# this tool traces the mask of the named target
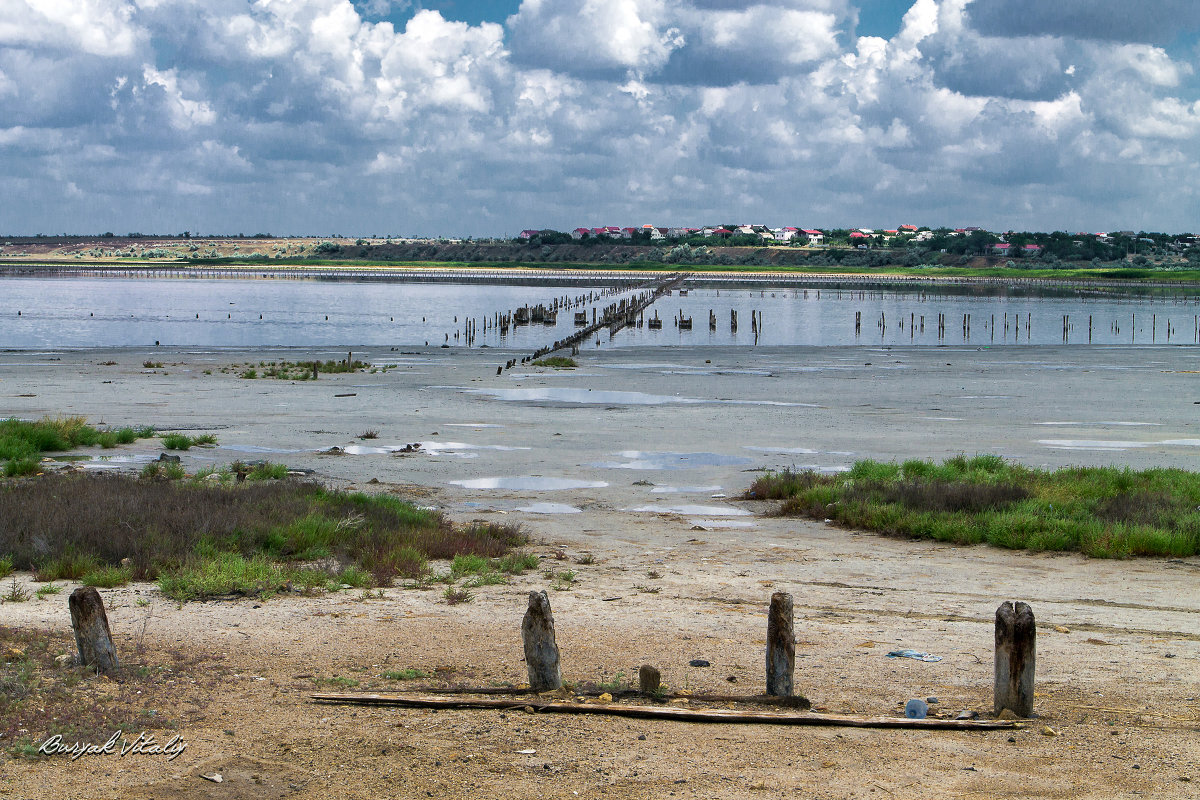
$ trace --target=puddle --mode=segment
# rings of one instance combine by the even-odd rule
[[[1038,422],[1032,424],[1040,426],[1082,426],[1086,425],[1091,426],[1158,426],[1162,423],[1144,422],[1116,421],[1080,422],[1078,421],[1051,421],[1049,422]]]
[[[501,424],[487,423],[445,423],[443,427],[458,427],[484,429],[485,428],[503,428],[507,426]]]
[[[650,493],[657,494],[700,493],[707,494],[719,491],[723,488],[717,485],[709,486],[667,486],[663,485],[652,488]]]
[[[1144,448],[1153,443],[1130,441],[1082,440],[1060,439],[1052,439],[1048,440],[1038,440],[1038,443],[1053,449],[1105,451],[1120,451],[1130,449]]]
[[[622,451],[616,455],[627,460],[623,462],[599,462],[591,465],[599,468],[642,470],[660,470],[665,471],[697,468],[708,466],[720,466],[743,465],[752,463],[752,459],[743,457],[701,452],[693,453]]]
[[[543,502],[545,503],[535,503],[530,505],[517,508],[517,511],[529,513],[554,515],[557,514],[573,514],[582,513],[582,510],[576,507],[565,504]]]
[[[1174,446],[1196,447],[1200,447],[1200,439],[1173,439],[1171,440],[1164,440],[1159,444]]]
[[[218,449],[251,454],[294,454],[306,451],[297,449],[283,449],[249,445],[231,444],[229,445],[218,445]]]
[[[479,454],[472,451],[483,450],[506,451],[531,450],[533,448],[498,445],[480,445],[458,442],[423,441],[418,443],[420,453],[431,456],[453,455],[459,458],[477,458]],[[417,452],[410,449],[410,444],[400,445],[348,445],[342,448],[343,452],[350,455],[381,455],[402,452]]]
[[[743,449],[758,452],[768,453],[817,455],[820,451],[808,448],[797,447],[793,448],[781,447],[768,447],[744,446]]]
[[[684,515],[703,515],[720,517],[739,516],[752,516],[752,512],[731,507],[723,506],[691,505],[668,506],[650,505],[627,509],[632,512],[641,513],[673,514]]]
[[[514,476],[512,477],[495,477],[449,481],[448,483],[470,489],[492,489],[536,491],[550,491],[580,489],[603,488],[609,486],[607,482],[536,476]]]
[[[965,418],[949,417],[921,417],[922,420],[927,421],[963,421]]]
[[[89,461],[85,461],[81,464],[84,469],[116,469],[124,466],[157,462],[159,456],[147,454],[132,455],[96,456]]]
[[[494,445],[480,445],[458,442],[422,441],[420,445],[422,452],[435,456],[442,455],[449,452],[464,457],[476,457],[477,454],[467,454],[460,451],[485,450],[512,452],[513,451],[527,451],[532,449],[531,447]]]
[[[508,402],[547,403],[559,403],[567,405],[643,405],[647,406],[677,404],[724,404],[796,407],[817,407],[813,404],[785,402],[781,401],[720,399],[712,400],[674,396],[649,394],[644,392],[547,387],[543,388],[527,388],[499,389],[495,388],[463,389],[464,393],[490,396],[495,399]]]

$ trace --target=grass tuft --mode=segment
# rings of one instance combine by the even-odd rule
[[[556,368],[557,369],[572,369],[578,366],[577,362],[573,358],[558,356],[539,359],[532,362],[533,366]]]

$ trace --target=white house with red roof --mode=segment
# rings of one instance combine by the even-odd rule
[[[519,238],[524,240],[528,240],[534,236],[541,234],[539,230],[528,229],[523,231],[519,234]]]
[[[803,229],[802,232],[807,239],[808,243],[814,245],[823,243],[824,235],[820,230],[812,229]]]

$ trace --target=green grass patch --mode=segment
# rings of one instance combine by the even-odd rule
[[[217,441],[215,436],[211,434],[204,434],[194,437],[179,433],[171,433],[161,435],[161,440],[164,447],[169,450],[178,450],[185,451],[189,449],[193,446],[210,446],[215,445]]]
[[[36,474],[41,471],[40,456],[46,452],[59,452],[87,446],[111,448],[153,435],[152,429],[140,428],[98,429],[88,425],[82,416],[48,417],[32,422],[11,418],[0,420],[0,462],[4,462],[3,473],[7,478]]]
[[[1185,557],[1200,554],[1200,474],[1178,469],[1133,470],[1113,467],[1077,467],[1043,471],[1008,462],[996,455],[958,456],[940,464],[915,460],[899,464],[860,460],[847,474],[821,475],[811,471],[768,473],[752,484],[746,498],[783,500],[779,513],[831,520],[836,524],[885,534],[965,544],[985,543],[1000,547],[1038,551],[1077,551],[1092,557],[1168,556]]]
[[[381,674],[381,677],[388,680],[399,680],[404,681],[411,680],[424,679],[430,677],[429,673],[424,671],[412,668],[402,669],[403,670],[388,671]]]
[[[123,474],[57,474],[0,486],[0,552],[8,554],[14,569],[32,569],[38,581],[79,580],[101,586],[136,580],[158,581],[163,592],[180,601],[232,594],[269,595],[279,591],[322,591],[346,584],[356,588],[391,585],[397,577],[425,579],[430,559],[457,559],[458,576],[475,576],[485,586],[502,558],[526,539],[516,526],[487,525],[455,526],[441,515],[391,496],[333,491],[311,482],[265,480],[234,482],[144,480]]]
[[[533,366],[547,367],[559,369],[572,369],[578,366],[577,362],[573,358],[567,357],[556,356],[536,360],[532,362]]]
[[[14,569],[13,559],[9,556],[0,557],[0,578],[4,578],[7,577],[13,573]]]

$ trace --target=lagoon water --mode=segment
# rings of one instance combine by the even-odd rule
[[[503,336],[487,322],[518,307],[585,295],[593,290],[562,286],[471,285],[290,280],[212,280],[113,278],[0,278],[0,348],[22,350],[161,345],[219,347],[368,345],[401,347],[465,345],[465,320],[476,320],[474,345],[532,350],[573,333],[573,311],[600,308],[621,295],[559,313],[557,325],[513,327]],[[605,330],[585,347],[612,347],[658,345],[800,345],[1063,344],[1064,316],[1069,318],[1068,344],[1196,344],[1200,313],[1197,297],[1070,293],[1038,294],[1022,287],[976,290],[937,288],[852,290],[813,286],[807,289],[693,288],[661,298],[645,315],[662,317],[663,328],[628,327],[611,338]],[[681,330],[674,321],[679,315],[692,318],[692,330]],[[764,320],[756,337],[752,324],[752,312]],[[738,330],[731,330],[731,310],[738,312]],[[716,315],[716,328],[709,330],[709,310]],[[944,315],[945,327],[939,337],[938,316]],[[861,330],[854,329],[857,313],[861,313]]]

